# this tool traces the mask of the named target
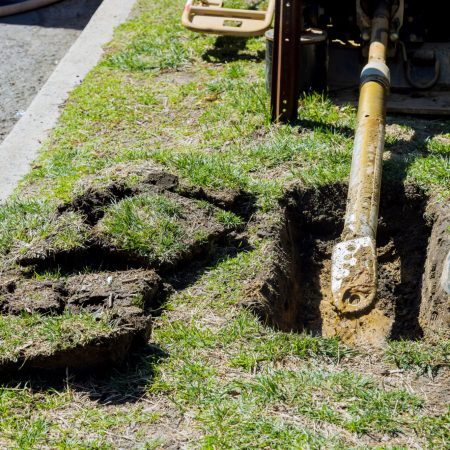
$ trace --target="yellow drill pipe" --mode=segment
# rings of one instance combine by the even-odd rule
[[[389,89],[389,70],[385,64],[389,25],[389,11],[388,2],[381,1],[372,23],[372,32],[368,63],[363,70],[361,76],[361,86],[349,188],[344,228],[340,242],[334,248],[332,258],[332,291],[334,304],[342,313],[354,313],[364,311],[372,305],[376,296],[377,284],[376,234],[377,227],[385,131],[386,99]]]

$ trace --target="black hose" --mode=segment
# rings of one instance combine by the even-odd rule
[[[432,88],[437,82],[439,78],[440,74],[440,64],[438,59],[436,58],[434,68],[434,73],[430,80],[426,81],[417,81],[413,79],[412,68],[412,63],[408,60],[406,64],[406,68],[405,72],[407,80],[410,84],[412,86],[417,89],[420,89],[424,90]]]
[[[3,17],[21,13],[40,8],[57,2],[61,0],[26,0],[19,3],[4,6],[0,6],[0,17]]]

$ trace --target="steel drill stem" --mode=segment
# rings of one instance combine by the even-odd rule
[[[388,2],[380,2],[380,6],[372,22],[372,32],[368,63],[361,74],[361,86],[351,171],[344,228],[342,235],[342,242],[335,246],[332,259],[332,290],[334,303],[341,312],[356,312],[365,310],[373,303],[377,288],[376,233],[377,228],[385,131],[386,99],[389,87],[389,72],[385,62],[389,27]]]
[[[342,236],[345,240],[356,237],[369,236],[375,238],[378,218],[378,212],[382,167],[382,155],[384,147],[385,125],[385,89],[379,82],[367,82],[361,89],[358,111],[358,126],[356,131],[353,154],[346,214],[344,231]]]

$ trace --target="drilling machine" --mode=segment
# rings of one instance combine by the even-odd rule
[[[443,115],[450,113],[450,29],[446,23],[446,15],[437,13],[442,4],[434,0],[344,0],[269,0],[267,11],[247,13],[243,10],[222,9],[222,0],[202,0],[202,6],[197,7],[189,0],[183,14],[183,25],[195,31],[235,36],[252,36],[266,34],[268,44],[268,79],[271,92],[272,121],[277,122],[291,122],[297,119],[299,94],[310,89],[327,90],[330,96],[338,101],[350,101],[359,95],[357,120],[344,229],[340,241],[334,248],[332,255],[332,294],[335,307],[342,314],[361,314],[370,309],[376,298],[377,284],[376,240],[385,131],[386,111],[420,114]],[[272,20],[274,15],[274,31],[266,33]]]
[[[331,288],[334,305],[341,314],[362,314],[370,309],[375,300],[377,291],[377,263],[376,242],[385,132],[386,110],[419,114],[450,114],[448,91],[450,84],[449,62],[450,50],[450,33],[441,19],[435,17],[436,4],[410,0],[351,0],[342,2],[322,1],[305,1],[302,8],[301,2],[282,0],[277,3],[272,54],[271,100],[273,120],[286,122],[297,119],[298,93],[306,88],[302,82],[302,56],[308,55],[301,48],[309,44],[307,27],[317,27],[327,34],[329,61],[323,78],[331,95],[343,96],[350,100],[352,95],[359,92],[358,111],[344,228],[339,243],[334,247],[332,255]]]

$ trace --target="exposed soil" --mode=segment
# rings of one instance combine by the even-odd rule
[[[167,287],[156,273],[150,270],[129,270],[116,272],[100,272],[73,276],[61,281],[30,281],[13,274],[4,274],[0,282],[1,301],[0,308],[2,314],[16,315],[35,312],[54,315],[69,311],[74,314],[84,311],[89,311],[97,317],[107,313],[109,320],[114,323],[111,333],[96,336],[82,345],[76,342],[64,348],[52,348],[43,343],[24,348],[20,355],[2,360],[0,367],[0,375],[18,370],[27,371],[33,369],[55,370],[69,368],[77,370],[89,370],[122,363],[132,348],[147,343],[151,329],[152,315],[160,306],[167,294]]]
[[[233,231],[216,220],[214,215],[218,210],[217,205],[239,208],[241,193],[229,190],[222,194],[186,186],[180,187],[176,176],[160,170],[150,163],[139,167],[120,167],[112,181],[102,183],[84,183],[79,194],[71,201],[58,207],[49,220],[55,220],[54,234],[44,239],[38,238],[24,249],[18,248],[14,261],[23,268],[8,270],[0,275],[0,315],[20,315],[26,313],[38,313],[44,315],[59,315],[69,311],[74,314],[88,312],[99,318],[105,314],[114,325],[112,332],[97,336],[82,344],[75,342],[65,348],[51,348],[44,342],[35,342],[21,350],[20,354],[0,362],[0,375],[14,371],[70,369],[88,371],[123,362],[135,346],[148,342],[153,315],[158,314],[171,287],[162,280],[162,276],[189,269],[191,261],[196,266],[216,253],[218,245],[232,238]],[[146,193],[162,195],[179,206],[181,212],[177,218],[188,231],[184,249],[168,262],[149,258],[134,251],[116,248],[101,231],[102,221],[108,208],[121,200]],[[78,231],[83,230],[87,236],[85,241],[71,249],[59,250],[53,239],[61,230],[58,225],[75,222]],[[57,281],[51,280],[38,281],[30,278],[30,274],[36,272],[44,273],[55,268],[66,276]],[[126,180],[133,174],[139,177],[131,186]],[[207,207],[200,205],[195,199],[201,199],[210,203]],[[201,241],[195,239],[195,233],[203,232]],[[69,220],[58,222],[61,218],[70,213]]]
[[[231,240],[234,232],[215,220],[216,205],[239,212],[244,218],[253,206],[251,199],[240,192],[228,191],[221,193],[179,185],[177,177],[149,165],[140,168],[137,181],[130,185],[126,180],[132,169],[124,166],[113,180],[101,185],[87,183],[72,201],[57,208],[54,215],[57,220],[70,212],[81,221],[77,226],[88,229],[86,241],[72,250],[56,250],[49,237],[28,246],[25,253],[19,251],[16,261],[25,268],[2,273],[0,280],[0,314],[12,315],[31,313],[58,315],[70,310],[74,315],[86,310],[97,318],[106,313],[116,326],[111,333],[97,336],[86,343],[50,350],[45,345],[26,348],[17,356],[0,364],[0,374],[16,370],[69,368],[88,370],[122,362],[135,346],[147,342],[154,314],[161,308],[170,289],[161,277],[178,278],[194,267],[205,266],[209,258],[220,252],[219,246]],[[345,211],[346,187],[338,184],[317,189],[293,188],[281,203],[278,225],[271,229],[264,229],[265,237],[275,237],[268,260],[272,261],[260,276],[253,294],[252,305],[264,319],[282,330],[306,331],[325,336],[339,335],[346,343],[379,346],[388,338],[430,338],[438,332],[448,331],[450,320],[448,296],[439,283],[445,258],[450,249],[448,226],[450,222],[450,206],[433,203],[416,187],[399,185],[383,186],[377,245],[379,269],[378,278],[378,297],[372,308],[358,317],[340,314],[331,301],[330,284],[331,252],[341,233]],[[150,260],[135,252],[116,249],[100,231],[105,212],[113,203],[144,193],[157,193],[181,206],[180,219],[188,229],[204,231],[205,239],[198,243],[189,232],[185,249],[169,262]],[[55,268],[64,272],[66,279],[39,281],[28,278],[31,271],[46,271]],[[202,207],[194,199],[207,200],[211,207]],[[90,273],[80,274],[80,270],[87,267]]]
[[[0,290],[2,293],[0,307],[1,314],[7,314],[18,315],[25,313],[58,314],[62,313],[64,309],[64,303],[65,292],[63,283],[47,281],[43,282],[32,282],[18,278],[12,278],[5,276],[6,280],[2,280],[2,284]]]
[[[86,184],[83,191],[71,201],[59,206],[55,215],[55,228],[58,228],[58,218],[70,211],[78,213],[85,223],[79,227],[87,227],[87,236],[84,242],[75,248],[59,250],[52,243],[54,236],[34,242],[24,252],[17,255],[16,262],[23,266],[31,266],[40,271],[55,267],[69,272],[87,267],[114,269],[137,268],[156,268],[161,273],[171,272],[192,260],[211,253],[212,249],[224,239],[229,237],[230,231],[216,220],[213,213],[219,204],[237,208],[240,204],[238,199],[243,197],[239,192],[230,190],[223,193],[179,186],[177,177],[169,173],[156,169],[153,163],[142,166],[139,171],[139,181],[131,186],[127,184],[126,178],[134,173],[131,168],[121,168],[121,176],[114,181],[100,186]],[[159,194],[179,205],[183,212],[180,221],[187,229],[192,230],[184,244],[186,250],[180,253],[169,262],[150,258],[137,252],[117,248],[102,231],[102,220],[109,206],[124,199],[146,193]],[[208,201],[212,205],[209,210],[200,207],[195,200]],[[206,238],[200,242],[194,239],[195,232],[201,231]]]
[[[377,298],[372,308],[360,315],[343,315],[333,306],[330,286],[331,254],[333,247],[339,240],[345,212],[346,186],[338,184],[315,189],[294,189],[284,198],[281,224],[278,231],[278,242],[272,249],[274,263],[261,278],[258,298],[252,300],[252,306],[266,321],[283,330],[308,330],[315,334],[328,336],[339,335],[346,343],[379,346],[388,338],[410,338],[431,337],[435,332],[448,333],[450,320],[448,296],[439,284],[443,264],[450,247],[448,228],[450,221],[450,207],[442,205],[431,205],[428,198],[417,187],[397,184],[383,187],[377,242],[378,264],[378,285]]]

